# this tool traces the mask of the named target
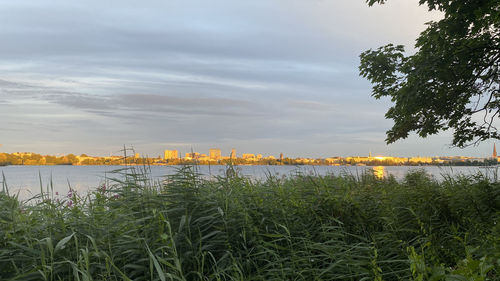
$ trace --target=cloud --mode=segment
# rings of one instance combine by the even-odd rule
[[[108,153],[113,146],[120,146],[125,142],[138,145],[137,150],[154,155],[167,147],[184,149],[188,144],[202,150],[214,145],[266,153],[280,151],[292,155],[353,153],[356,149],[367,150],[368,146],[385,148],[384,133],[392,123],[383,117],[390,102],[373,100],[370,96],[370,84],[358,76],[359,54],[364,50],[392,42],[410,45],[424,27],[423,23],[436,17],[436,13],[428,13],[416,0],[404,2],[390,1],[385,5],[368,8],[364,1],[350,1],[257,0],[252,2],[220,0],[169,1],[151,0],[139,6],[134,1],[122,0],[77,2],[60,0],[48,1],[0,1],[0,63],[0,120],[5,131],[13,132],[4,143],[4,149],[24,147],[41,152]]]
[[[336,108],[335,107],[334,105],[322,103],[314,101],[296,100],[288,102],[288,106],[298,109],[302,110],[319,111],[332,111]]]
[[[211,98],[194,96],[192,97],[183,97],[152,94],[130,94],[103,96],[97,96],[85,94],[53,94],[43,97],[51,102],[66,106],[84,110],[88,112],[107,115],[123,111],[133,112],[140,114],[157,113],[168,114],[203,115],[209,115],[213,116],[222,115],[228,115],[232,116],[243,115],[255,115],[259,114],[257,104],[249,101],[225,98]]]

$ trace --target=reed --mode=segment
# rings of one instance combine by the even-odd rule
[[[5,182],[0,193],[0,280],[388,280],[500,280],[500,184],[484,175],[449,177],[439,183],[421,171],[409,173],[400,183],[393,178],[378,179],[369,174],[332,176],[306,175],[297,174],[291,177],[278,177],[270,174],[266,180],[256,181],[240,176],[235,168],[229,167],[226,176],[207,179],[198,174],[195,167],[187,166],[160,182],[151,179],[146,166],[139,170],[130,168],[122,170],[106,183],[88,194],[83,195],[70,191],[66,197],[57,197],[48,190],[26,203],[9,194]]]

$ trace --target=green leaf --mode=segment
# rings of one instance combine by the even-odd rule
[[[147,250],[149,254],[150,258],[153,262],[155,268],[158,274],[161,281],[166,281],[166,278],[164,273],[159,263],[156,258],[151,251],[147,245],[146,246]]]
[[[54,253],[55,251],[56,253],[59,249],[60,250],[64,249],[67,242],[73,237],[75,233],[72,233],[72,234],[60,240],[56,245]]]

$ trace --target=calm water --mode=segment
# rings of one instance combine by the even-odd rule
[[[83,193],[90,189],[95,189],[109,178],[118,177],[113,171],[124,168],[123,166],[9,166],[0,168],[0,182],[2,182],[1,173],[5,174],[5,181],[11,193],[19,193],[20,199],[26,199],[40,192],[41,185],[45,190],[51,181],[55,192],[66,194],[70,187],[80,193]],[[354,175],[359,175],[367,171],[373,171],[378,176],[394,175],[397,179],[401,179],[409,170],[424,169],[438,180],[443,178],[443,175],[474,174],[480,172],[494,174],[495,170],[491,168],[469,167],[442,167],[432,166],[414,167],[402,166],[376,167],[354,166],[238,166],[237,169],[241,174],[254,179],[264,179],[270,174],[280,176],[290,176],[297,173],[326,175],[346,173]],[[179,167],[173,166],[151,166],[151,173],[153,178],[161,180],[163,176],[174,174]],[[211,177],[225,174],[226,166],[198,166],[199,172],[206,177]]]

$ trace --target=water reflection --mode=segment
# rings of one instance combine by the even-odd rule
[[[373,167],[373,172],[376,178],[381,179],[384,177],[385,167],[383,166],[377,166]]]

